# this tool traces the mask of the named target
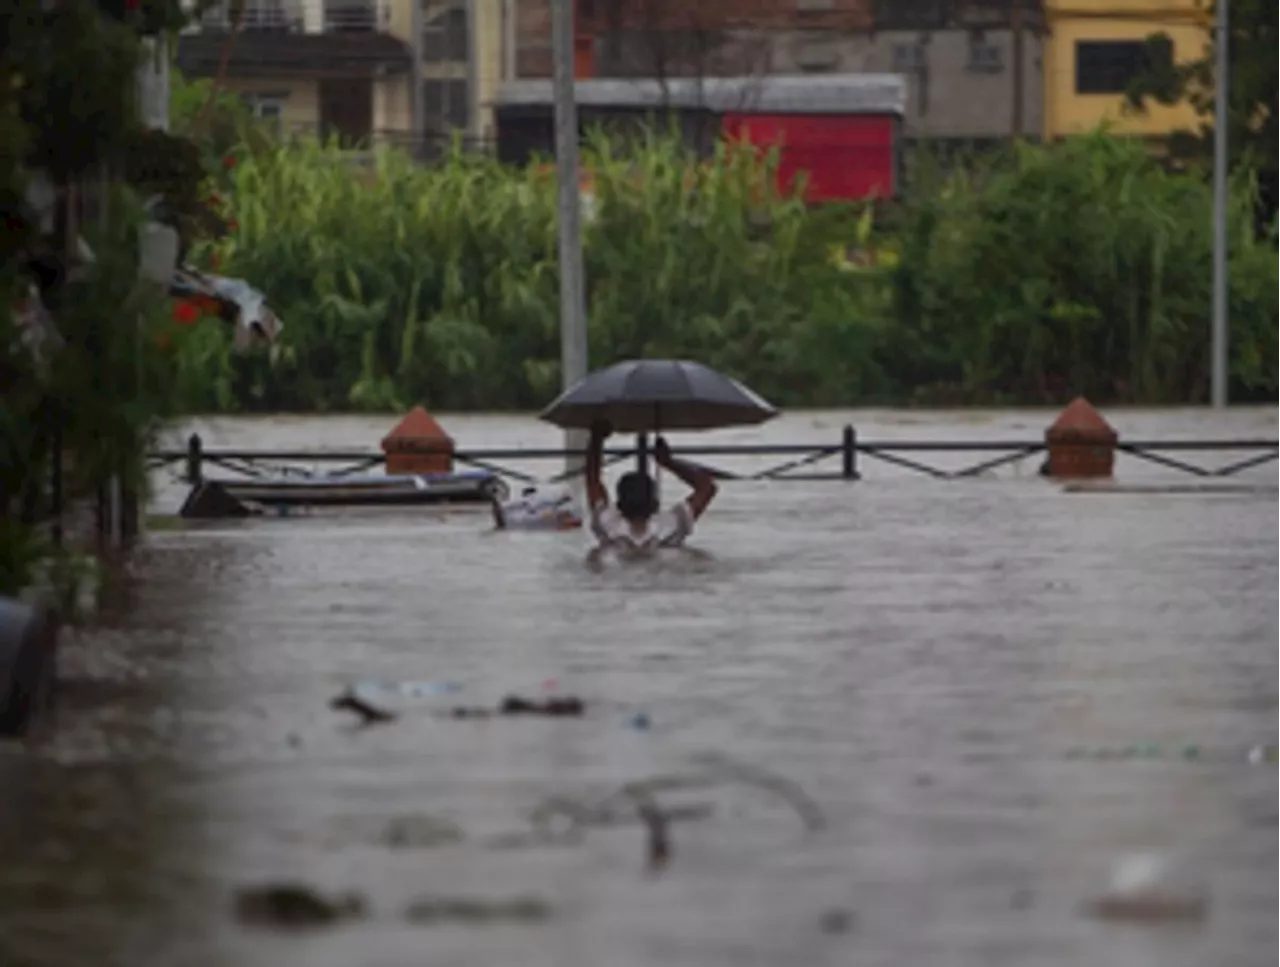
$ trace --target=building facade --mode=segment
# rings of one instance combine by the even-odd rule
[[[238,29],[232,29],[226,2],[206,11],[200,23],[190,28],[178,39],[177,66],[187,78],[220,77],[225,88],[244,97],[259,117],[283,133],[309,132],[338,137],[353,144],[403,126],[408,104],[413,53],[403,34],[396,31],[391,0],[245,0]]]
[[[1210,40],[1209,5],[1201,0],[1045,0],[1045,14],[1049,29],[1045,52],[1045,108],[1046,136],[1059,137],[1085,132],[1106,121],[1116,133],[1157,138],[1179,129],[1196,127],[1197,119],[1189,102],[1168,106],[1153,104],[1140,113],[1125,108],[1125,92],[1135,77],[1149,70],[1151,52],[1146,38],[1162,32],[1172,40],[1171,59],[1177,64],[1201,58]]]
[[[227,1],[212,8],[178,39],[177,65],[187,78],[220,77],[223,87],[242,96],[262,120],[275,125],[282,135],[309,133],[338,137],[348,144],[395,143],[432,152],[456,134],[477,142],[493,136],[492,102],[503,72],[504,18],[511,14],[510,0],[245,0],[239,28],[232,30]]]
[[[580,75],[605,78],[899,73],[907,78],[909,93],[903,132],[907,138],[973,142],[1020,136],[1039,137],[1043,132],[1042,38],[1045,22],[1041,0],[705,0],[696,4],[677,0],[576,0],[579,47],[590,47],[590,56],[578,58]],[[521,78],[551,76],[549,0],[517,0],[514,75]]]

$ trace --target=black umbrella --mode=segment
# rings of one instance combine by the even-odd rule
[[[673,430],[701,430],[762,423],[777,415],[775,408],[742,384],[699,363],[681,360],[630,360],[593,372],[558,397],[539,417],[565,429],[588,429],[599,420],[607,420],[616,432],[639,433]]]

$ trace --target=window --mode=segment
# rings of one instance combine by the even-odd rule
[[[296,26],[301,20],[301,9],[282,0],[246,0],[243,8],[241,24],[243,29],[281,30]]]
[[[1133,80],[1151,69],[1147,45],[1141,40],[1129,41],[1084,41],[1076,43],[1076,92],[1080,94],[1117,94],[1125,92]]]
[[[939,30],[949,26],[951,2],[947,0],[874,0],[873,6],[874,10],[873,23],[881,30]],[[956,4],[963,9],[963,5]]]
[[[288,95],[284,93],[250,93],[242,96],[244,101],[254,117],[260,121],[278,137],[282,132],[284,107]]]
[[[893,71],[898,72],[916,72],[922,70],[925,65],[925,51],[923,46],[918,44],[896,44],[893,49]]]
[[[980,37],[970,37],[968,69],[975,72],[998,73],[1003,70],[1003,50],[999,45]]]
[[[455,1],[443,4],[429,0],[420,0],[423,4],[423,57],[428,63],[465,62],[469,60],[469,51],[466,5]]]
[[[470,118],[467,82],[462,79],[431,79],[423,82],[424,111],[428,127],[437,130],[444,130],[452,128],[467,128]]]
[[[332,33],[339,32],[343,33],[352,32],[359,33],[372,32],[378,29],[378,12],[373,0],[324,0],[324,21],[326,31]]]

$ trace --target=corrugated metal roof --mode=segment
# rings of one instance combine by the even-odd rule
[[[828,74],[818,75],[705,78],[673,78],[664,82],[653,79],[596,79],[575,81],[576,103],[586,107],[665,107],[679,109],[704,109],[716,112],[741,111],[826,114],[906,113],[907,78],[896,74]],[[553,101],[552,81],[544,79],[507,82],[500,86],[495,100],[498,106],[549,106]]]

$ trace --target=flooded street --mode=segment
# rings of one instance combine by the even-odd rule
[[[884,967],[1260,967],[1277,962],[1277,765],[1247,761],[1250,748],[1277,744],[1277,468],[1272,462],[1232,478],[1258,490],[1216,494],[1069,494],[1035,476],[1040,457],[973,481],[938,481],[861,457],[862,482],[727,483],[689,544],[707,553],[629,567],[586,568],[584,534],[494,533],[487,511],[420,511],[226,522],[152,533],[134,562],[123,605],[105,624],[68,639],[57,731],[27,747],[0,747],[0,967],[603,967],[785,965]],[[646,830],[635,822],[588,828],[577,841],[534,841],[529,817],[549,796],[594,802],[629,781],[670,774],[711,776],[708,756],[790,779],[822,813],[812,830],[786,799],[750,785],[723,782],[660,793],[663,804],[697,806],[695,817],[673,823],[667,868],[646,868]],[[842,423],[856,422],[860,439],[1040,439],[1053,413],[861,413],[791,413],[762,428],[675,438],[671,442],[838,442]],[[1143,851],[1170,855],[1210,901],[1202,922],[1110,923],[1081,909],[1106,886],[1116,860]],[[336,417],[197,421],[206,447],[373,449],[394,418]],[[309,931],[269,931],[236,922],[235,889],[275,880],[364,895],[367,917]],[[1123,439],[1275,437],[1276,411],[1107,412]],[[362,729],[327,703],[351,681],[457,681],[459,693],[407,702],[398,721]],[[588,701],[585,719],[453,720],[451,705],[493,705],[510,692],[539,696],[547,682]],[[463,448],[559,445],[560,433],[527,417],[439,417]],[[424,898],[539,899],[545,917],[414,922],[405,911]],[[1192,478],[1121,456],[1120,481],[1188,484]],[[154,510],[172,514],[186,489],[160,476]],[[983,454],[915,455],[942,468],[978,462]],[[1216,467],[1250,454],[1179,455]],[[738,471],[785,458],[723,458]]]

